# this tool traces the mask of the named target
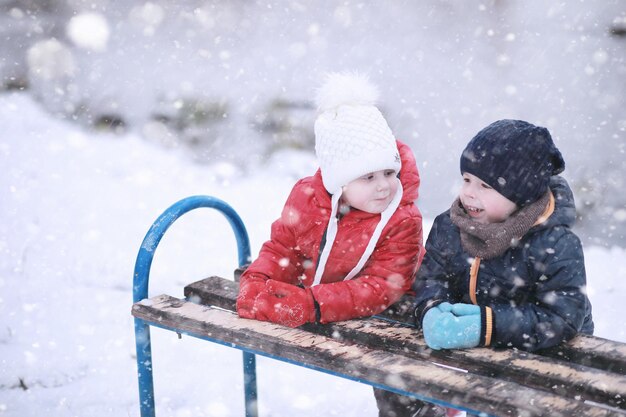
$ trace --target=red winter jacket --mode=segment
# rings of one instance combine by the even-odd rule
[[[400,205],[383,230],[374,251],[358,275],[350,280],[343,280],[360,259],[380,218],[380,214],[372,214],[351,208],[338,222],[338,231],[323,274],[320,284],[311,288],[321,312],[321,323],[325,323],[378,314],[397,301],[411,286],[424,254],[421,213],[414,203],[418,196],[419,176],[413,153],[407,145],[397,141],[402,163],[400,178],[404,191]],[[270,240],[264,244],[257,259],[250,265],[241,278],[242,287],[247,280],[272,279],[310,288],[313,281],[320,252],[321,241],[328,224],[331,210],[331,198],[323,185],[320,169],[314,176],[301,179],[294,186],[283,209],[281,217],[272,224]]]

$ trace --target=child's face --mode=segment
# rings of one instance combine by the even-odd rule
[[[468,173],[463,173],[463,183],[459,196],[462,204],[469,216],[477,222],[483,224],[497,223],[506,220],[517,208],[516,204],[506,198],[476,176]]]
[[[367,174],[356,179],[344,186],[342,196],[345,203],[356,209],[375,214],[383,212],[394,198],[398,188],[398,183],[395,170],[381,170]]]

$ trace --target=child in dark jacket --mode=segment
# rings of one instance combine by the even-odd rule
[[[459,195],[450,208],[435,219],[426,243],[426,254],[413,286],[415,293],[415,319],[417,327],[422,327],[426,344],[433,349],[465,349],[480,346],[511,348],[533,351],[554,346],[572,338],[578,333],[593,334],[593,325],[590,302],[586,295],[586,276],[581,242],[571,230],[576,214],[572,192],[564,178],[558,176],[564,169],[564,162],[547,129],[518,120],[500,120],[481,130],[469,143],[461,156],[460,165],[463,182]],[[387,392],[377,392],[378,409],[386,409],[388,416],[408,416],[416,400]]]
[[[422,326],[426,343],[433,349],[471,348],[478,346],[511,347],[531,351],[550,347],[571,339],[578,333],[593,334],[593,325],[590,302],[586,294],[586,276],[581,242],[571,229],[576,217],[573,195],[566,181],[558,175],[564,170],[564,162],[547,129],[518,120],[500,120],[486,127],[471,140],[462,154],[460,164],[463,183],[459,196],[450,209],[436,218],[427,241],[427,254],[414,284],[416,296],[416,322]]]
[[[396,140],[380,111],[374,106],[377,90],[364,76],[347,74],[332,74],[318,92],[317,103],[321,111],[315,122],[316,154],[321,168],[314,175],[299,180],[292,189],[279,219],[272,224],[271,237],[262,247],[258,257],[242,275],[236,309],[240,317],[272,322],[292,327],[311,322],[325,323],[378,314],[394,303],[411,288],[415,273],[423,257],[422,218],[415,202],[418,196],[419,177],[414,157],[409,147]]]

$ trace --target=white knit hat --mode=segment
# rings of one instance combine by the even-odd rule
[[[377,88],[363,75],[347,73],[334,73],[328,75],[324,84],[317,92],[316,101],[320,113],[315,122],[315,148],[324,185],[327,191],[332,194],[330,218],[326,233],[326,243],[321,254],[312,286],[320,283],[337,231],[337,212],[343,186],[366,174],[377,171],[391,169],[400,172],[401,162],[395,139],[384,117],[375,105],[378,94]],[[398,187],[393,200],[381,215],[380,221],[374,231],[366,248],[359,261],[344,279],[353,279],[363,267],[373,252],[383,229],[401,202],[403,190],[398,178]]]
[[[327,76],[326,81],[317,93],[316,101],[320,113],[315,122],[315,148],[322,175],[324,185],[329,193],[334,194],[343,186],[363,175],[380,170],[392,169],[399,173],[401,164],[395,138],[385,119],[375,104],[378,97],[377,88],[363,75],[347,73],[334,73]]]

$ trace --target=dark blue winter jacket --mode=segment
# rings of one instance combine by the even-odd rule
[[[551,181],[550,187],[555,199],[555,209],[546,222],[531,228],[515,247],[510,248],[497,258],[478,261],[462,249],[459,228],[451,222],[449,210],[437,217],[431,230],[426,245],[426,254],[413,286],[416,296],[415,313],[417,326],[421,326],[421,319],[428,308],[444,301],[452,303],[472,303],[491,308],[493,323],[490,346],[499,347],[515,347],[529,351],[550,347],[572,338],[579,332],[593,334],[593,325],[590,302],[586,295],[586,278],[582,246],[579,239],[570,229],[575,220],[576,212],[571,189],[563,178],[555,176]],[[477,276],[470,282],[470,268],[473,263],[479,265]],[[470,296],[470,288],[474,289],[474,296]]]

